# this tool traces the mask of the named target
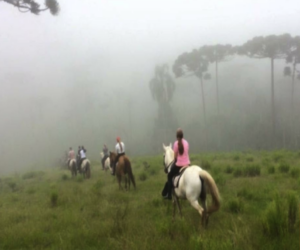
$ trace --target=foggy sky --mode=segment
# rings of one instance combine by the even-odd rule
[[[43,164],[71,146],[76,147],[81,144],[87,145],[90,158],[97,158],[103,143],[107,143],[112,149],[116,135],[128,137],[122,130],[122,123],[129,124],[127,112],[119,120],[112,118],[85,122],[77,121],[74,107],[87,95],[91,97],[83,102],[88,104],[84,109],[76,108],[81,113],[93,112],[102,106],[96,116],[110,116],[112,111],[105,106],[113,107],[114,113],[126,105],[132,105],[132,113],[140,112],[138,117],[134,117],[131,130],[136,130],[134,137],[146,139],[151,127],[152,117],[157,111],[149,91],[148,82],[153,77],[155,64],[169,63],[170,67],[179,54],[207,44],[225,44],[240,45],[255,36],[262,35],[289,33],[293,35],[299,35],[300,7],[297,0],[289,1],[254,0],[240,1],[181,1],[177,0],[151,1],[140,1],[60,0],[61,11],[58,16],[53,17],[48,11],[37,16],[30,13],[23,14],[9,4],[0,2],[0,56],[1,60],[0,81],[1,139],[0,146],[1,170],[9,168],[16,170],[20,164],[18,157],[23,159],[25,165]],[[142,110],[149,108],[150,101],[153,105],[148,112]],[[185,87],[181,85],[178,90],[184,91]],[[145,129],[140,129],[139,121]],[[130,98],[133,104],[127,104]],[[186,112],[184,108],[179,112]],[[180,96],[177,91],[175,96]],[[68,120],[68,125],[63,124]]]

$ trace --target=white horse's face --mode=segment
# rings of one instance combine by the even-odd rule
[[[174,159],[174,152],[172,148],[172,145],[171,142],[169,146],[165,146],[163,143],[164,155],[164,167],[167,168],[168,168],[168,173],[170,168],[171,163]]]

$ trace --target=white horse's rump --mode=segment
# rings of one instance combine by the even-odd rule
[[[190,203],[199,213],[202,217],[202,222],[207,223],[208,217],[210,214],[218,210],[220,206],[220,199],[219,192],[214,180],[208,172],[202,169],[198,166],[193,165],[187,168],[182,175],[179,181],[178,187],[174,189],[175,195],[175,203],[176,201],[180,212],[180,206],[179,208],[178,198],[187,199]],[[164,161],[164,166],[169,174],[172,164],[174,160],[174,153],[171,147],[173,145],[165,146],[163,143],[164,152],[165,150]],[[204,188],[201,183],[200,176],[204,181],[205,185],[209,190],[212,197],[212,204],[206,209],[206,202],[205,198],[201,200],[203,208],[199,205],[198,201],[201,191]]]
[[[71,172],[72,177],[73,176],[76,176],[77,174],[77,168],[76,159],[71,159],[69,162],[68,167]]]
[[[81,164],[81,173],[82,173],[84,177],[89,178],[90,178],[91,174],[91,164],[89,160],[88,159],[84,159]]]
[[[104,163],[104,170],[106,171],[110,169],[112,173],[112,169],[110,167],[110,159],[108,156]],[[100,154],[101,160],[102,161],[104,157],[104,154],[101,150]]]

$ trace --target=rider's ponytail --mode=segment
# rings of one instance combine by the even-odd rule
[[[123,148],[121,143],[119,141],[119,145],[122,152],[123,150]]]
[[[178,129],[177,132],[176,137],[177,135],[178,147],[179,153],[181,156],[184,152],[184,147],[182,142],[183,134],[182,130],[180,129]]]

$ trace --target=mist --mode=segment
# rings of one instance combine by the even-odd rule
[[[57,17],[45,12],[37,16],[31,13],[21,13],[14,7],[0,1],[1,57],[0,86],[1,138],[0,145],[1,173],[8,173],[35,167],[54,167],[69,147],[85,146],[88,158],[98,161],[103,144],[107,144],[110,150],[114,150],[115,140],[118,135],[124,141],[128,156],[161,154],[163,143],[174,142],[177,127],[183,128],[185,136],[190,143],[192,152],[255,149],[270,149],[270,145],[262,143],[262,136],[269,138],[268,130],[270,111],[270,64],[268,59],[254,60],[236,55],[230,60],[221,64],[219,83],[221,120],[217,119],[213,65],[209,69],[213,78],[204,83],[208,130],[204,133],[200,84],[196,77],[176,78],[172,71],[172,66],[179,55],[207,44],[225,44],[240,45],[253,37],[288,33],[293,36],[300,35],[296,25],[300,22],[299,9],[296,1],[225,1],[162,1],[92,1],[67,0],[59,2],[61,10]],[[289,135],[290,99],[291,88],[290,79],[283,77],[284,60],[277,60],[275,66],[275,82],[277,137],[276,148],[295,148],[300,138],[293,142],[293,135]],[[173,115],[169,130],[160,135],[155,124],[160,107],[152,97],[149,84],[155,73],[155,66],[167,63],[176,86],[170,105]],[[299,106],[299,87],[295,84],[295,107]],[[216,134],[217,125],[221,127],[219,138]],[[300,124],[298,109],[295,123]],[[205,133],[209,140],[203,143]]]

